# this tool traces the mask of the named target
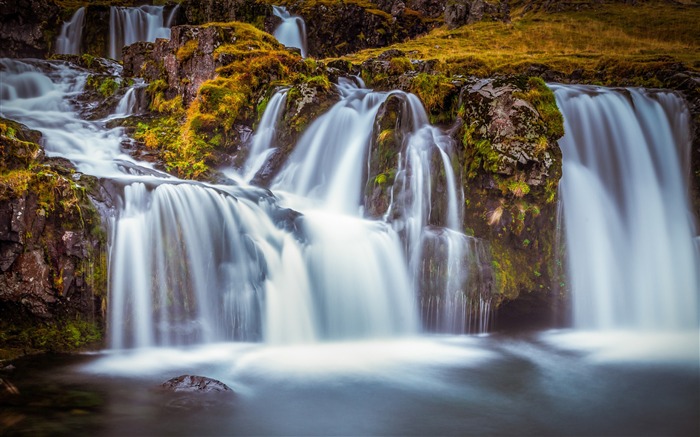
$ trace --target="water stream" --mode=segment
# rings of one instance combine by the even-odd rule
[[[304,21],[301,17],[291,14],[284,6],[273,6],[273,14],[281,20],[281,22],[273,33],[276,39],[282,44],[288,47],[292,47],[300,49],[302,57],[307,57],[308,51],[306,35],[306,26]]]
[[[593,329],[698,330],[700,277],[700,258],[695,240],[697,232],[689,204],[688,188],[691,140],[690,115],[684,103],[675,93],[634,89],[616,90],[583,86],[554,86],[557,101],[565,117],[566,136],[559,141],[563,154],[563,176],[560,187],[569,264],[569,280],[573,295],[574,322],[577,327]]]
[[[63,23],[60,33],[56,41],[55,52],[58,54],[70,54],[77,55],[82,53],[81,48],[83,29],[85,22],[85,7],[80,7],[73,15],[69,21]]]
[[[561,191],[576,326],[599,332],[567,331],[460,336],[424,333],[488,332],[491,307],[488,246],[461,232],[463,195],[451,164],[451,138],[429,123],[421,102],[408,92],[373,92],[350,78],[337,83],[339,102],[308,126],[269,191],[246,184],[275,145],[275,127],[285,107],[285,89],[272,97],[255,136],[254,147],[234,185],[215,185],[176,179],[122,153],[123,129],[107,129],[106,120],[84,121],[75,102],[89,74],[64,62],[0,59],[0,114],[43,132],[47,155],[69,158],[80,172],[107,178],[122,188],[110,225],[108,350],[42,366],[41,359],[27,362],[13,378],[20,392],[36,392],[0,409],[0,423],[18,423],[32,433],[287,435],[291,434],[356,435],[574,434],[697,435],[700,401],[698,367],[698,267],[697,236],[687,200],[689,138],[688,111],[675,93],[554,85],[568,134],[561,142],[565,162]],[[379,219],[366,218],[363,194],[377,113],[390,97],[401,102],[400,137],[389,206]],[[162,395],[150,388],[181,373],[205,374],[227,383],[237,394],[230,400]],[[130,100],[141,84],[124,95],[113,118],[139,111]]]
[[[139,7],[120,7],[114,6],[110,7],[109,44],[109,57],[117,60],[121,59],[122,48],[138,41],[147,41],[152,42],[159,38],[170,39],[170,28],[174,22],[179,5],[177,5],[168,11],[164,6],[143,5]]]

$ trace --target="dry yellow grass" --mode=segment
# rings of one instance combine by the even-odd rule
[[[514,10],[512,23],[482,22],[452,30],[439,27],[426,36],[392,46],[407,53],[413,59],[438,59],[444,72],[487,75],[501,72],[517,72],[534,63],[544,64],[567,74],[578,68],[593,70],[601,62],[611,59],[632,64],[677,61],[685,63],[689,68],[700,70],[700,7],[695,3],[688,5],[651,2],[636,6],[611,4],[589,11],[553,13],[529,13],[521,16],[518,10]],[[356,63],[375,56],[387,48],[366,50],[343,58]]]

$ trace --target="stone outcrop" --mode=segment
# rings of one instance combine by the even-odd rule
[[[0,163],[3,173],[0,184],[0,328],[6,333],[2,340],[10,340],[28,325],[35,332],[44,323],[55,325],[67,320],[80,320],[93,323],[95,333],[103,327],[102,310],[106,296],[106,236],[98,213],[87,193],[97,191],[95,179],[74,172],[67,160],[45,159],[39,144],[40,134],[10,120],[0,119]],[[80,343],[80,331],[75,328],[74,347]],[[25,332],[24,343],[36,338]],[[44,331],[42,341],[49,337],[48,331]],[[53,345],[43,344],[37,346],[49,348]]]
[[[52,0],[29,0],[25,1],[9,0],[0,0],[0,53],[0,57],[11,57],[18,58],[29,57],[42,58],[47,55],[55,37],[54,32],[60,31],[60,9]]]
[[[491,1],[479,0],[448,0],[445,7],[444,19],[445,23],[450,30],[468,24],[472,24],[481,21],[497,21],[510,22],[510,13],[508,0]]]
[[[371,87],[382,89],[400,88],[417,94],[423,102],[433,122],[443,126],[453,139],[456,156],[455,172],[461,179],[465,195],[464,226],[466,233],[488,243],[493,263],[493,279],[500,293],[496,299],[510,312],[526,311],[536,318],[560,317],[553,310],[561,302],[558,286],[560,274],[556,244],[556,193],[561,171],[561,153],[556,142],[563,134],[562,120],[551,93],[542,80],[536,77],[518,76],[484,79],[445,76],[434,70],[434,64],[408,59],[400,51],[389,51],[376,58],[364,62],[360,68],[362,75]],[[396,96],[388,99],[380,110],[375,130],[365,194],[365,211],[372,217],[381,216],[390,202],[392,166],[403,142],[396,124],[403,110],[403,102]],[[433,214],[444,214],[444,208],[435,203]],[[514,302],[526,302],[521,308]]]
[[[386,12],[380,9],[368,9],[351,2],[326,3],[300,2],[288,6],[290,12],[303,17],[306,23],[308,48],[310,55],[321,58],[339,56],[368,48],[381,47],[415,37],[426,32],[437,23],[426,19],[419,13],[410,9],[397,9],[392,12]]]

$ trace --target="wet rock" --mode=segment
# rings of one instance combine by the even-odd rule
[[[105,235],[101,229],[101,219],[85,192],[96,191],[97,184],[89,177],[83,175],[77,183],[73,178],[75,173],[71,164],[66,160],[45,158],[43,154],[33,153],[35,160],[22,159],[27,148],[40,150],[39,145],[26,140],[41,140],[35,133],[16,123],[0,120],[3,126],[12,126],[11,135],[9,130],[0,132],[0,148],[3,152],[0,165],[6,173],[8,182],[18,178],[26,178],[26,189],[0,182],[0,310],[4,311],[0,323],[12,320],[29,324],[34,320],[45,320],[67,315],[80,315],[89,320],[101,320],[101,293],[106,285],[100,272],[106,272],[102,251],[106,246]]]
[[[190,393],[226,393],[233,394],[234,392],[226,385],[220,381],[208,377],[191,375],[183,375],[171,379],[161,384],[161,389],[171,392],[179,393],[183,392]]]

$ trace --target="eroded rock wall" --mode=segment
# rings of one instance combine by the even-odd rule
[[[100,340],[104,324],[104,308],[106,296],[106,235],[100,217],[88,193],[98,191],[96,182],[93,178],[75,173],[68,161],[45,158],[39,143],[42,135],[10,120],[0,119],[0,164],[3,172],[0,178],[0,328],[2,332],[0,348],[21,346],[25,350],[33,348],[63,350],[81,346]],[[56,332],[64,329],[75,331],[64,335]]]

